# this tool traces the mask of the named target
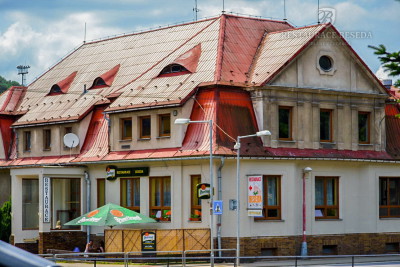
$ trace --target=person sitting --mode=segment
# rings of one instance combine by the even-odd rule
[[[101,240],[99,243],[99,247],[97,248],[97,252],[100,253],[104,253],[105,252],[104,245],[104,241]]]
[[[88,242],[85,248],[85,252],[84,250],[85,253],[90,253],[97,252],[97,251],[93,244],[93,240],[90,240],[89,243]]]

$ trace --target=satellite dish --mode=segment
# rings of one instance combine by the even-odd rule
[[[63,139],[64,143],[64,145],[70,148],[74,148],[74,147],[78,146],[79,142],[79,140],[78,136],[72,133],[69,133],[65,135]]]

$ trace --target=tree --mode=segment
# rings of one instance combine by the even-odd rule
[[[369,47],[375,50],[374,54],[377,55],[381,62],[383,66],[385,71],[388,71],[389,76],[396,76],[400,75],[400,51],[396,52],[388,52],[383,44],[380,44],[378,47],[369,45]],[[400,80],[396,80],[395,85],[396,87],[400,87]]]
[[[12,86],[20,86],[20,84],[18,82],[9,80],[8,81],[4,78],[1,75],[0,77],[0,94]]]
[[[11,233],[11,201],[6,201],[0,209],[0,240],[7,242],[9,242],[9,240]]]

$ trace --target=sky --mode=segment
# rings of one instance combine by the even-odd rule
[[[86,41],[145,30],[195,20],[195,14],[194,10],[196,0],[170,0],[166,1],[156,0],[0,0],[0,75],[9,80],[22,81],[15,66],[22,65],[29,65],[28,84],[82,44],[85,39],[85,23],[86,25]],[[378,58],[368,46],[383,44],[391,51],[400,51],[400,1],[390,0],[349,0],[345,1],[319,0],[319,7],[324,11],[318,12],[318,0],[197,0],[198,19],[219,16],[223,9],[228,13],[257,16],[282,20],[285,13],[288,20],[293,26],[303,26],[317,23],[319,13],[321,21],[331,21],[370,68],[378,77],[383,78],[387,77],[380,65]]]

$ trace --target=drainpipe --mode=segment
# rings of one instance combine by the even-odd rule
[[[307,250],[306,231],[306,184],[305,179],[306,181],[306,175],[312,171],[312,168],[308,167],[307,167],[303,169],[302,186],[302,192],[303,190],[302,199],[302,204],[303,208],[302,213],[302,231],[303,229],[302,237],[301,252],[301,256],[307,256],[308,252]]]
[[[109,117],[108,117],[106,113],[103,113],[104,117],[104,118],[107,122],[108,128],[108,140],[110,140],[111,128],[111,121]],[[108,152],[110,152],[110,143],[109,141],[108,148]]]
[[[89,212],[90,210],[91,202],[90,204],[91,194],[91,183],[89,175],[87,171],[85,171],[84,174],[85,179],[86,183],[86,212]],[[89,243],[90,239],[90,226],[87,226],[87,243]]]
[[[221,157],[221,162],[217,172],[218,188],[218,199],[221,200],[222,198],[222,174],[221,172],[224,165],[225,159],[224,157]],[[218,215],[217,222],[217,235],[218,247],[219,251],[218,252],[219,257],[222,257],[221,245],[222,247],[221,241],[222,219],[222,215]]]
[[[15,158],[18,158],[18,146],[19,142],[18,133],[16,129],[15,128],[13,129],[16,139],[15,137],[16,143],[16,154]],[[11,148],[13,146],[10,146],[10,150]]]

